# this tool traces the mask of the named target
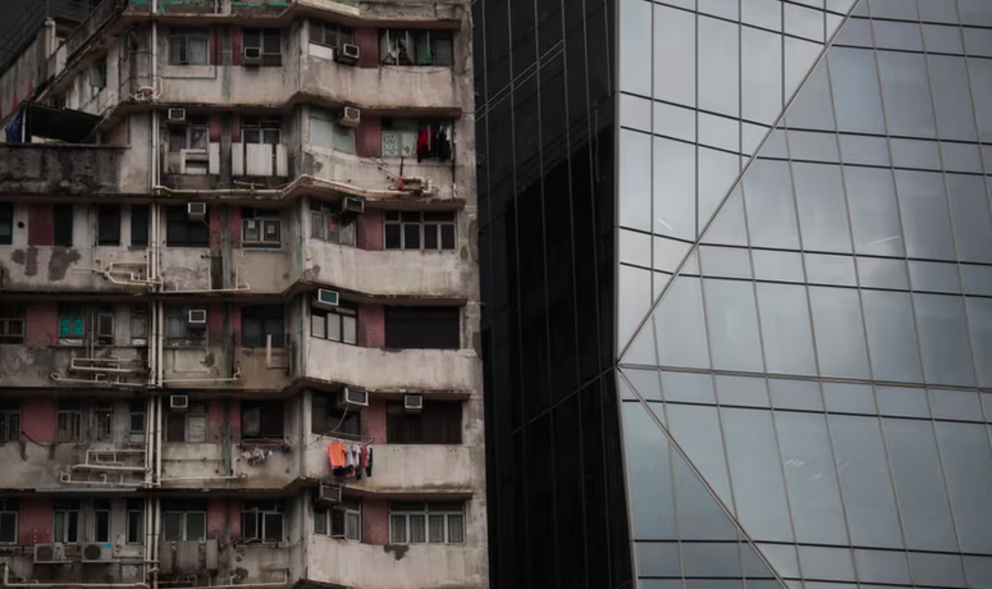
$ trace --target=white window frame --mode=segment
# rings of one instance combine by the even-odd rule
[[[183,442],[169,441],[167,436],[165,442],[174,444],[183,443],[207,443],[209,425],[206,410],[199,406],[191,406],[188,410],[181,413],[175,412],[171,412],[167,415],[180,415],[183,419]],[[202,439],[192,440],[191,430],[191,423],[194,419],[202,422]],[[166,433],[170,432],[166,423]]]
[[[311,227],[311,237],[317,239],[331,243],[355,247],[357,243],[357,222],[353,219],[344,218],[337,212],[338,208],[335,204],[314,199],[310,199]],[[337,226],[336,238],[332,239],[330,235],[329,225],[333,218]]]
[[[83,409],[58,409],[56,415],[56,443],[78,443],[83,441]]]
[[[242,28],[242,50],[249,48],[258,48],[262,61],[261,66],[271,66],[275,67],[282,66],[282,57],[281,53],[283,36],[282,30],[277,28],[253,27]],[[266,37],[276,36],[278,49],[275,52],[266,50]],[[249,44],[248,37],[250,33],[258,32],[258,44]],[[278,59],[272,59],[275,55]]]
[[[439,509],[431,510],[431,503],[424,503],[422,509],[394,509],[390,505],[389,518],[389,544],[464,544],[466,533],[464,504],[459,510],[447,509]],[[461,539],[452,541],[450,537],[450,529],[454,518],[460,519]],[[423,539],[412,538],[412,522],[421,519],[423,523]],[[442,529],[442,540],[437,540],[431,532],[438,518],[440,518]],[[398,521],[403,521],[403,530],[398,529]]]
[[[53,541],[68,544],[78,544],[80,540],[80,506],[78,505],[74,508],[56,507],[54,511],[53,532]],[[76,534],[74,538],[69,538],[70,526],[70,522],[73,517],[75,518],[75,526]],[[61,530],[61,538],[59,533]]]
[[[210,141],[210,119],[208,115],[188,115],[188,124],[180,128],[170,129],[168,136],[168,151],[171,153],[180,153],[180,150],[186,150],[197,149],[207,151]],[[181,133],[184,134],[183,145],[177,149],[173,150],[172,140],[173,132],[177,135]],[[193,146],[194,133],[198,131],[202,133],[202,146],[198,147]]]
[[[205,511],[188,510],[188,511],[168,510],[163,512],[163,526],[162,537],[167,541],[197,541],[202,542],[206,540],[207,534],[207,515]],[[165,538],[165,528],[164,521],[168,516],[179,514],[182,518],[182,527],[181,538],[177,540]],[[201,516],[203,520],[203,537],[191,540],[188,535],[189,531],[188,521],[190,516]]]
[[[340,306],[328,309],[311,308],[311,337],[352,345],[357,345],[358,322],[357,317],[357,309]],[[337,322],[337,337],[333,337],[329,328],[333,320]],[[349,322],[352,326],[350,339],[348,335],[348,330],[346,326]],[[321,327],[324,333],[320,333],[317,327]]]
[[[454,35],[452,31],[439,31],[419,29],[385,29],[380,34],[380,60],[382,64],[391,65],[431,67],[451,67],[454,62]],[[437,40],[447,40],[451,45],[451,64],[437,64]],[[430,63],[418,63],[417,49],[420,42],[425,42],[429,45],[431,56]],[[400,52],[401,48],[405,50],[405,56]]]
[[[167,60],[169,65],[183,66],[190,65],[209,65],[210,59],[210,33],[209,28],[191,27],[175,27],[168,36],[168,51]],[[204,43],[205,50],[203,54],[204,58],[203,63],[193,63],[190,58],[192,54],[190,49],[192,39]],[[173,60],[173,43],[180,40],[184,43],[185,47],[180,50],[185,52],[185,60],[181,56]]]
[[[354,33],[353,29],[336,23],[332,23],[316,20],[310,20],[310,37],[309,41],[314,44],[338,49],[344,44],[354,44]],[[328,37],[333,32],[334,42],[327,42]],[[319,31],[319,38],[315,37],[314,33]]]
[[[245,506],[242,511],[242,540],[247,542],[267,544],[278,544],[284,542],[286,531],[285,526],[286,522],[284,506],[278,502],[273,502],[271,508],[263,508],[261,509],[256,506],[251,507]],[[276,516],[280,521],[280,537],[276,539],[268,538],[267,529],[269,522],[269,518],[275,518]],[[247,526],[245,524],[248,518],[255,518],[255,534],[251,536],[246,535]]]
[[[241,143],[263,144],[276,145],[281,143],[281,120],[277,117],[255,116],[244,116],[241,120]],[[249,140],[248,134],[258,133],[255,137]]]
[[[131,508],[126,510],[125,530],[125,543],[131,545],[143,544],[144,528],[144,509],[135,509]],[[137,539],[132,539],[130,535],[132,517],[137,517]]]
[[[281,219],[277,210],[253,209],[245,209],[242,219],[242,246],[248,248],[281,248],[282,242]],[[269,229],[274,227],[275,238],[270,237],[273,232]],[[255,232],[251,236],[250,232]]]
[[[324,522],[320,525],[315,524],[315,534],[326,535],[331,538],[349,541],[361,542],[362,532],[362,518],[361,501],[348,500],[328,509],[320,509],[315,511],[315,519]],[[340,517],[339,529],[335,530],[335,517]]]
[[[425,220],[425,214],[434,211],[386,211],[383,218],[383,248],[393,251],[453,251],[457,249],[458,232],[457,227],[457,213],[450,211],[436,211],[440,212],[451,212],[453,218],[449,220]],[[386,234],[387,228],[391,226],[399,226],[400,238],[400,248],[387,247]],[[408,248],[406,244],[406,226],[418,226],[418,248]],[[425,243],[426,232],[429,226],[434,226],[437,248],[426,248]],[[443,237],[444,227],[451,227],[454,239],[454,247],[450,248],[443,247]],[[404,220],[404,215],[415,214],[419,214],[419,219],[415,221]],[[394,214],[399,218],[389,219]]]

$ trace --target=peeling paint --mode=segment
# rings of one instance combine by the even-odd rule
[[[35,246],[29,246],[25,265],[25,275],[30,277],[37,275],[38,269],[37,259],[38,257],[38,248]]]
[[[78,250],[61,247],[55,247],[52,251],[50,260],[48,266],[48,279],[53,282],[63,280],[70,266],[81,259],[81,255]]]
[[[11,252],[11,261],[19,265],[24,265],[25,261],[25,251],[21,249],[17,249]]]

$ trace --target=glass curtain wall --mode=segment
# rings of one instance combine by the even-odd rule
[[[992,222],[989,173],[992,161],[992,3],[981,0],[740,0],[620,0],[618,341],[625,469],[638,588],[774,585],[992,587]]]

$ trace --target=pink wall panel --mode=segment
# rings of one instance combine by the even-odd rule
[[[369,28],[355,29],[354,36],[355,44],[359,46],[360,50],[360,56],[357,67],[370,68],[378,67],[379,57],[379,35],[377,29]]]
[[[388,530],[388,502],[382,499],[364,498],[362,502],[362,542],[366,544],[381,545],[387,544],[389,539]]]
[[[51,543],[53,538],[54,509],[51,498],[32,497],[19,499],[18,528],[18,544],[29,545]]]
[[[28,232],[28,245],[53,245],[54,241],[54,212],[53,205],[49,204],[30,204],[29,209]]]
[[[377,117],[364,117],[361,121],[357,129],[356,138],[356,149],[358,157],[381,157],[381,119]]]
[[[361,421],[362,435],[374,438],[374,443],[379,444],[387,442],[386,414],[386,400],[370,396],[370,403],[368,407],[363,409],[361,413]]]
[[[357,239],[359,248],[367,250],[379,250],[383,249],[383,222],[384,212],[380,209],[367,209],[366,212],[358,216]]]
[[[21,408],[22,414],[22,429],[25,435],[31,440],[42,443],[54,442],[56,435],[56,400],[51,397],[28,397],[23,400]]]
[[[25,320],[25,343],[27,347],[38,348],[56,344],[58,340],[58,312],[57,303],[51,302],[31,304],[26,307]]]
[[[384,306],[375,304],[362,304],[359,309],[358,318],[358,345],[365,347],[379,348],[385,346],[385,333]]]

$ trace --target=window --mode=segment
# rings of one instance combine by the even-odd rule
[[[72,345],[79,346],[83,344],[83,339],[86,333],[86,323],[82,307],[70,304],[60,303],[58,308],[59,320],[59,344],[64,345]]]
[[[311,107],[311,144],[315,146],[330,148],[350,154],[355,154],[355,129],[339,124],[340,115],[332,111],[316,107]]]
[[[380,43],[381,60],[385,64],[400,65],[449,66],[453,65],[453,38],[451,32],[447,31],[387,30],[381,32]]]
[[[144,512],[144,499],[128,499],[127,502],[126,514],[127,518],[126,543],[131,544],[143,544]]]
[[[431,159],[441,161],[449,161],[452,156],[452,149],[453,127],[450,121],[446,122],[427,121],[421,122],[414,120],[383,118],[382,122],[381,139],[381,152],[383,157],[416,157],[418,162],[425,159]]]
[[[206,513],[202,509],[183,511],[169,509],[164,511],[163,521],[164,525],[163,536],[166,541],[204,541],[206,537]]]
[[[197,323],[189,323],[189,311],[194,310],[200,310],[193,307],[183,306],[179,307],[167,307],[166,312],[166,346],[173,348],[202,348],[206,346],[206,338],[207,330],[205,325]]]
[[[0,443],[7,442],[15,442],[20,440],[20,426],[21,418],[19,401],[7,401],[0,405]]]
[[[90,68],[90,77],[91,93],[94,96],[107,86],[107,57],[103,56],[92,64]]]
[[[16,543],[18,538],[18,516],[19,506],[16,499],[0,499],[0,543]]]
[[[166,245],[170,247],[209,247],[209,206],[206,217],[202,220],[191,219],[188,214],[186,205],[180,206],[170,206],[166,208],[166,214],[167,232]]]
[[[356,224],[354,218],[347,216],[343,218],[336,212],[339,208],[335,204],[312,199],[310,203],[312,227],[312,237],[326,241],[343,245],[356,246]]]
[[[110,502],[107,500],[95,500],[94,505],[93,534],[92,538],[94,542],[110,542],[110,521],[111,515]]]
[[[277,117],[269,117],[247,116],[242,118],[241,129],[243,143],[276,145],[280,143],[281,135],[281,120]]]
[[[278,210],[242,208],[242,242],[245,248],[281,247],[281,221]]]
[[[115,316],[112,309],[100,309],[97,314],[97,345],[114,345],[114,334]]]
[[[260,305],[256,306],[243,306],[241,310],[242,338],[242,347],[251,348],[266,348],[268,336],[271,336],[271,345],[275,348],[282,348],[284,344],[284,307],[280,305]]]
[[[105,204],[98,206],[98,245],[119,245],[121,233],[121,209],[120,205],[109,205]]]
[[[339,48],[344,44],[353,44],[353,32],[351,28],[345,27],[337,24],[325,23],[318,21],[310,21],[310,42],[316,44],[334,48]]]
[[[73,227],[74,205],[70,204],[57,204],[53,206],[54,224],[54,238],[53,245],[58,246],[71,247],[73,244]]]
[[[282,439],[284,434],[283,405],[282,401],[242,401],[242,438]]]
[[[129,423],[128,438],[130,443],[143,443],[144,439],[146,418],[146,403],[142,400],[131,401],[129,415]]]
[[[191,405],[187,411],[174,411],[167,414],[166,419],[166,441],[172,443],[206,443],[207,416],[204,405]]]
[[[197,27],[172,27],[169,36],[169,65],[207,65],[209,53],[209,29]]]
[[[424,402],[421,413],[410,413],[405,411],[403,402],[389,402],[387,406],[387,443],[402,444],[460,444],[462,429],[462,404],[458,402]]]
[[[357,344],[357,306],[343,302],[338,307],[327,309],[313,307],[311,311],[311,335],[315,337],[348,344]]]
[[[312,398],[312,433],[326,435],[332,432],[356,435],[361,435],[361,412],[353,409],[339,409],[337,401],[337,394],[321,394],[315,391]]]
[[[56,441],[62,443],[73,443],[82,441],[82,413],[81,406],[77,403],[61,402],[57,411],[56,430]]]
[[[281,37],[280,30],[276,29],[245,28],[243,34],[243,39],[244,55],[248,56],[250,50],[257,50],[261,56],[261,65],[266,66],[278,66],[282,65],[281,58]]]
[[[445,503],[398,502],[390,504],[390,544],[442,543],[455,544],[464,542],[464,506],[459,503]]]
[[[386,211],[384,224],[385,244],[385,249],[442,250],[455,250],[455,238],[456,234],[455,213],[451,211],[402,212],[398,211]]]
[[[54,511],[54,542],[59,542],[69,544],[77,543],[79,538],[79,500],[63,500],[55,502]]]
[[[458,349],[460,345],[459,307],[404,307],[386,306],[385,311],[386,348],[437,349]]]
[[[13,225],[13,204],[8,202],[9,203],[0,203],[0,245],[8,245],[12,244]]]
[[[17,305],[0,305],[0,344],[22,344],[24,339],[25,327],[24,310],[23,306]]]
[[[142,247],[147,246],[148,240],[149,218],[149,205],[131,205],[131,247]]]
[[[113,420],[114,412],[113,405],[98,405],[95,410],[96,432],[96,441],[101,442],[108,442],[112,441],[113,433]]]
[[[328,509],[315,509],[315,534],[325,534],[331,537],[356,541],[361,541],[361,504],[360,500],[345,498],[340,504]]]
[[[178,153],[184,149],[190,149],[207,150],[209,139],[209,117],[201,115],[195,116],[188,116],[188,124],[184,126],[171,127],[169,131],[169,151],[173,153]],[[185,206],[181,207],[169,207],[170,212],[172,208],[181,209],[185,212]]]
[[[142,306],[136,306],[132,308],[130,319],[130,333],[132,346],[147,346],[148,318],[147,308]]]
[[[249,541],[253,540],[265,543],[277,543],[283,541],[283,505],[275,501],[245,502],[242,513],[242,539]]]

